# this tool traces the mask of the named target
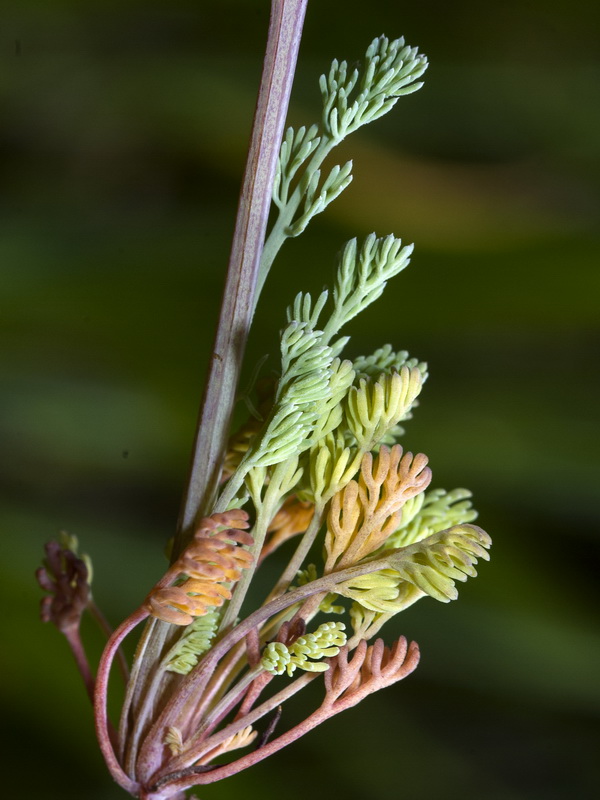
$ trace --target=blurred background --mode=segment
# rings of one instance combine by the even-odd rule
[[[600,643],[598,627],[597,374],[600,229],[599,4],[579,1],[405,3],[311,0],[290,113],[293,124],[312,123],[319,115],[318,77],[334,56],[355,61],[377,34],[405,37],[430,57],[424,90],[401,100],[390,115],[350,138],[338,158],[354,157],[354,182],[344,195],[283,250],[260,305],[248,353],[246,378],[264,351],[275,355],[285,306],[299,289],[317,291],[331,279],[334,254],[350,236],[393,233],[417,244],[411,267],[391,283],[382,299],[352,325],[349,355],[367,353],[386,342],[428,361],[432,373],[406,437],[406,446],[429,454],[436,487],[472,489],[481,524],[494,538],[492,560],[449,607],[425,599],[384,631],[388,641],[401,632],[421,643],[422,665],[408,680],[380,693],[249,772],[195,793],[203,799],[257,798],[276,793],[290,799],[410,797],[414,800],[546,800],[594,797],[597,779]],[[124,796],[108,777],[95,744],[91,714],[65,643],[55,630],[38,622],[39,590],[32,578],[45,542],[63,528],[76,535],[95,563],[95,598],[115,624],[135,607],[164,569],[163,548],[175,525],[226,265],[268,23],[268,0],[4,0],[1,16],[0,243],[1,505],[2,681],[4,784],[21,798],[112,800]],[[86,628],[95,655],[101,639]]]

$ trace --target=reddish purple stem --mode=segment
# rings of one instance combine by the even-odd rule
[[[94,692],[95,680],[91,671],[83,645],[78,627],[73,627],[62,631],[68,643],[76,662],[79,671],[84,681],[87,693],[92,703],[94,702]]]
[[[149,612],[142,606],[123,622],[114,632],[110,638],[104,650],[99,664],[94,693],[94,707],[97,736],[102,753],[113,778],[120,786],[131,794],[137,796],[139,784],[131,779],[124,771],[116,755],[110,733],[110,725],[107,714],[108,685],[111,667],[121,644],[129,633],[149,616]]]
[[[185,491],[173,554],[174,559],[183,548],[196,518],[210,511],[218,488],[223,454],[226,446],[244,351],[255,307],[255,291],[271,202],[273,181],[287,112],[306,8],[307,0],[272,0],[267,46],[246,166],[239,203],[233,240],[218,327],[210,361],[208,378],[197,428],[188,483]]]

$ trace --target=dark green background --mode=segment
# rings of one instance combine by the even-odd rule
[[[417,244],[411,268],[391,283],[383,299],[352,326],[351,354],[363,353],[388,341],[430,362],[431,375],[406,444],[429,454],[437,487],[469,486],[475,493],[481,523],[495,538],[492,561],[449,607],[425,600],[390,626],[385,638],[401,632],[420,641],[423,657],[417,674],[312,733],[287,751],[231,780],[196,792],[203,798],[411,798],[415,800],[544,800],[593,797],[597,785],[600,640],[598,633],[597,441],[600,162],[598,34],[600,6],[592,2],[420,2],[311,0],[290,115],[295,123],[311,122],[319,112],[317,78],[334,56],[355,60],[381,31],[419,45],[432,61],[425,88],[344,146],[355,161],[355,184],[299,238],[286,246],[259,309],[247,363],[274,352],[285,305],[299,288],[318,290],[330,277],[334,253],[352,235],[393,233]],[[162,546],[175,524],[227,257],[269,14],[267,0],[96,0],[4,0],[1,16],[0,344],[2,473],[2,713],[8,797],[107,800],[123,796],[107,776],[94,742],[91,714],[63,640],[37,619],[38,590],[32,577],[44,542],[62,528],[78,535],[95,563],[95,596],[115,623],[136,606],[164,567]]]

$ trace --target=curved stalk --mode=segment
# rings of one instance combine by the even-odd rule
[[[113,633],[113,629],[97,604],[92,598],[88,603],[87,610],[96,622],[108,640]],[[118,666],[125,684],[127,684],[129,679],[129,668],[124,654],[120,649],[117,654],[117,660]]]
[[[94,691],[95,681],[84,649],[79,630],[79,626],[68,628],[62,631],[70,648],[81,676],[83,680],[88,696],[92,703],[94,702]]]
[[[104,650],[99,664],[94,693],[94,706],[97,738],[106,763],[115,781],[128,792],[135,795],[139,789],[139,784],[128,776],[123,770],[117,758],[111,741],[107,711],[107,705],[108,683],[112,664],[119,647],[126,637],[134,628],[148,617],[149,613],[146,609],[140,608],[124,621],[114,632],[110,638]]]
[[[132,705],[135,692],[149,639],[154,627],[158,620],[151,618],[145,627],[136,649],[124,700],[122,707],[119,728],[119,745],[121,758],[125,758],[128,733],[129,719],[129,715]]]

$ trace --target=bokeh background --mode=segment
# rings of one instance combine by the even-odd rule
[[[493,559],[449,607],[425,600],[398,619],[386,638],[402,632],[420,642],[423,662],[414,675],[241,776],[196,792],[202,798],[310,797],[517,800],[594,797],[597,786],[600,641],[598,630],[598,443],[594,412],[598,409],[600,144],[598,39],[600,4],[578,0],[390,3],[386,0],[311,0],[290,116],[294,123],[312,122],[319,113],[318,77],[334,56],[354,61],[381,32],[419,45],[432,61],[423,91],[401,100],[393,113],[351,138],[339,158],[354,157],[355,183],[302,236],[286,245],[259,307],[247,360],[251,368],[265,351],[274,354],[285,306],[299,289],[319,290],[330,279],[334,254],[351,235],[396,233],[417,246],[411,267],[391,283],[381,301],[352,325],[351,355],[367,352],[388,341],[430,362],[431,376],[405,442],[430,456],[436,486],[472,488],[482,524],[494,537]],[[7,797],[104,800],[122,797],[100,762],[84,693],[62,638],[37,618],[40,593],[32,578],[45,541],[62,528],[78,535],[95,562],[95,597],[114,623],[135,607],[164,568],[163,544],[174,528],[226,263],[267,28],[268,0],[3,0],[1,16],[0,238],[1,532],[3,772]],[[92,650],[97,653],[100,639],[89,629]]]

